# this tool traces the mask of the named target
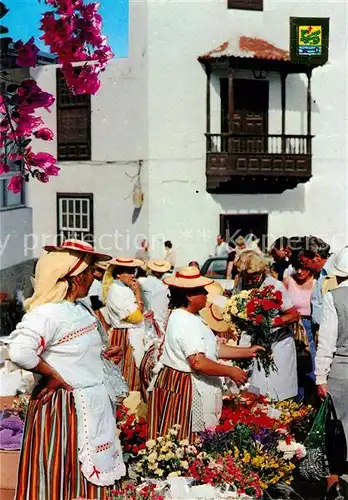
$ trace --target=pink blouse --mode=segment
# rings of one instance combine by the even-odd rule
[[[298,311],[301,316],[311,316],[311,300],[312,292],[314,285],[314,279],[313,282],[313,286],[309,288],[305,288],[297,283],[290,275],[288,278],[288,292],[294,305]]]

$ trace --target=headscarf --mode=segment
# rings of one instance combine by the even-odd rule
[[[108,295],[111,286],[114,280],[113,275],[113,271],[115,266],[109,264],[108,268],[104,274],[102,281],[102,302],[105,306]]]
[[[92,262],[93,258],[90,254],[74,251],[51,251],[48,253],[44,253],[38,260],[35,271],[34,288],[34,294],[24,302],[24,307],[27,312],[31,311],[36,307],[48,303],[57,303],[63,301],[66,297],[68,290],[68,282],[65,278],[72,276],[76,276],[83,272]]]

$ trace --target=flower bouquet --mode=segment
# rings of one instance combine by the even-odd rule
[[[155,484],[142,484],[137,487],[133,484],[127,483],[120,488],[111,490],[109,495],[108,500],[163,500],[166,498],[164,496],[157,493]]]
[[[140,459],[135,468],[136,474],[142,478],[163,479],[178,476],[188,475],[189,464],[196,456],[198,452],[197,448],[189,443],[188,439],[179,440],[177,436],[180,426],[176,425],[168,432],[167,436],[161,436],[154,440],[152,439],[146,442],[146,448],[139,451]]]
[[[282,303],[282,295],[280,291],[275,291],[271,285],[261,289],[244,290],[231,297],[226,303],[223,315],[224,320],[233,326],[240,338],[243,333],[249,334],[252,346],[256,344],[264,347],[264,351],[258,352],[256,359],[258,368],[263,367],[267,376],[271,373],[269,372],[277,369],[272,354],[272,344],[274,340],[272,333],[273,321],[279,314]],[[250,361],[246,360],[239,360],[234,363],[244,369],[248,369],[250,365]]]

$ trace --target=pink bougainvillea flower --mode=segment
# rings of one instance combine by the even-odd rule
[[[63,66],[62,70],[67,82],[67,84],[72,92],[75,94],[95,94],[98,90],[100,86],[100,82],[98,77],[99,67],[94,65],[86,65],[82,67],[77,73],[69,66]]]
[[[49,182],[49,176],[44,172],[39,171],[35,171],[34,174],[38,181],[45,183]]]
[[[36,138],[48,141],[52,141],[54,137],[53,131],[48,128],[44,127],[43,127],[34,132],[34,135]]]
[[[3,95],[1,93],[0,96],[0,113],[4,114],[6,113],[6,109]]]
[[[57,176],[59,174],[60,168],[55,165],[49,165],[49,166],[45,168],[45,173],[49,176]]]
[[[47,92],[42,91],[42,90],[37,84],[35,80],[31,79],[27,79],[22,81],[20,86],[17,90],[18,101],[18,105],[22,111],[28,113],[32,113],[38,108],[42,107],[48,111],[50,111],[49,108],[54,103],[55,99],[53,95]]]
[[[52,155],[49,153],[44,152],[40,152],[36,154],[30,151],[27,155],[27,160],[30,165],[39,167],[40,168],[44,169],[48,168],[48,167],[56,164],[56,158]]]
[[[0,160],[0,175],[4,173],[8,173],[10,170],[10,168],[4,161]]]
[[[14,133],[12,132],[8,134],[10,139],[19,139],[22,137],[28,137],[33,133],[31,132],[43,123],[42,117],[35,117],[31,115],[24,113],[20,112],[15,116],[13,116],[13,120],[17,125],[16,129]]]
[[[20,192],[22,187],[23,179],[21,175],[16,175],[18,176],[13,176],[10,180],[8,184],[8,190],[12,191],[15,194]]]
[[[21,41],[19,41],[14,44],[14,46],[17,51],[17,57],[16,62],[18,66],[25,67],[35,67],[37,60],[37,55],[39,51],[38,47],[34,43],[34,36],[25,44]]]

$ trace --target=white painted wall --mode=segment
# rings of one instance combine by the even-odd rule
[[[0,212],[0,240],[1,244],[0,249],[0,271],[32,258],[32,253],[31,249],[27,248],[26,243],[27,239],[26,235],[32,233],[32,208],[16,208],[14,209],[4,210]]]
[[[97,96],[92,98],[92,161],[79,164],[75,162],[63,162],[61,175],[44,185],[31,181],[29,189],[29,202],[34,214],[34,232],[40,241],[34,251],[37,256],[44,236],[56,233],[56,192],[94,192],[95,233],[98,247],[116,253],[134,254],[134,239],[137,234],[149,234],[155,247],[153,254],[162,255],[162,239],[171,239],[177,252],[179,266],[193,259],[202,262],[213,250],[219,227],[219,214],[269,213],[269,234],[275,238],[283,234],[289,235],[310,233],[320,235],[336,248],[348,243],[347,201],[348,197],[346,96],[347,49],[343,39],[347,6],[343,1],[311,2],[306,0],[284,1],[264,0],[264,12],[227,10],[227,0],[130,0],[130,53],[128,59],[113,62],[102,76],[102,86]],[[281,48],[288,49],[288,25],[290,16],[307,16],[330,17],[330,61],[325,67],[315,70],[312,81],[313,105],[312,129],[315,136],[313,144],[313,179],[308,183],[279,195],[211,195],[206,192],[205,163],[205,72],[197,60],[198,56],[227,40],[242,35],[263,38]],[[305,83],[300,75],[293,75],[287,79],[287,133],[305,133]],[[125,199],[132,189],[132,184],[126,173],[135,173],[135,161],[145,159],[142,178],[146,201],[138,221],[132,225],[132,202]],[[280,86],[277,74],[270,74],[270,132],[280,132]],[[219,132],[220,112],[217,78],[212,80],[212,132]],[[109,248],[102,234],[113,234],[115,229],[131,238],[121,250]],[[55,92],[55,82],[52,66],[38,69],[38,79],[43,88]],[[56,112],[54,108],[50,115],[45,116],[48,126],[56,129]],[[56,155],[56,143],[45,143],[46,149]]]
[[[166,220],[167,235],[173,240],[182,264],[194,259],[201,261],[213,250],[219,227],[219,213],[269,213],[269,233],[273,236],[315,233],[324,237],[336,248],[348,243],[347,201],[348,197],[346,95],[347,47],[342,38],[347,16],[346,2],[275,1],[265,0],[263,12],[227,10],[227,0],[193,1],[170,1],[160,0],[153,2],[148,0],[149,64],[149,149],[151,178],[150,191],[150,229],[156,233]],[[290,16],[307,16],[330,17],[330,61],[325,67],[315,70],[312,82],[314,104],[313,108],[312,127],[315,138],[313,144],[313,178],[309,183],[279,195],[208,195],[205,190],[205,74],[196,57],[229,39],[242,35],[263,38],[281,48],[288,49],[288,28]],[[306,91],[302,76],[294,75],[287,79],[287,133],[305,133]],[[270,132],[280,132],[280,88],[274,75],[270,75]],[[212,90],[212,132],[219,132],[220,112],[218,91]],[[163,199],[163,204],[158,208],[158,199]]]

